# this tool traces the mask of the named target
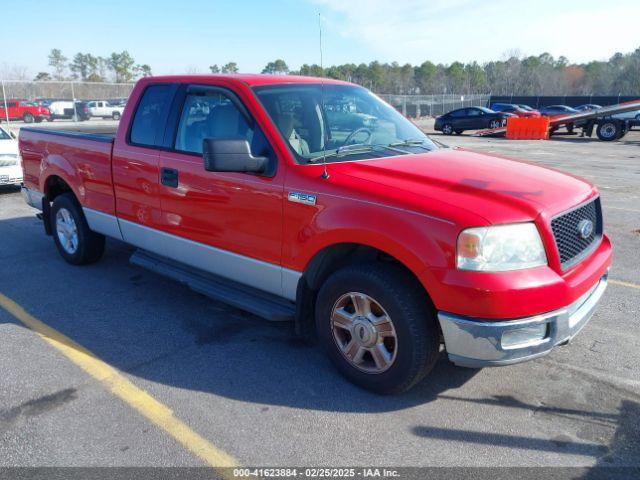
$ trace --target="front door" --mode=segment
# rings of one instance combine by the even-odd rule
[[[276,155],[259,127],[255,124],[233,92],[219,87],[191,85],[183,90],[181,105],[175,106],[177,120],[171,149],[160,153],[160,196],[164,231],[168,234],[165,239],[168,256],[176,260],[210,272],[278,295],[282,295],[281,254],[282,247],[283,169],[278,167],[273,177],[245,173],[211,172],[205,170],[202,155],[202,146],[204,138],[242,138],[248,141],[254,156],[267,156],[276,163]]]

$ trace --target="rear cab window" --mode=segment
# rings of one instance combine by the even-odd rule
[[[176,89],[176,85],[168,84],[149,85],[144,91],[139,100],[130,128],[128,138],[128,143],[133,145],[151,147],[162,147],[164,132],[166,121],[173,97]]]

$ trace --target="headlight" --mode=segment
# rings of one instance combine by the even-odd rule
[[[515,224],[465,229],[459,236],[457,243],[457,267],[462,270],[489,271],[493,272],[515,270],[530,268],[547,264],[547,260],[543,245],[537,227],[532,223]]]

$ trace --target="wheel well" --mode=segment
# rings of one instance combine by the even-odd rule
[[[387,253],[373,247],[352,243],[343,243],[327,247],[316,254],[307,266],[298,284],[297,290],[296,313],[296,333],[307,339],[312,339],[315,335],[315,302],[318,292],[325,281],[331,274],[348,265],[371,263],[380,263],[397,265],[414,281],[424,289],[415,274],[400,261]],[[429,295],[425,290],[427,301],[431,302]]]
[[[48,177],[45,183],[44,193],[48,201],[52,202],[55,198],[61,194],[70,192],[73,193],[70,187],[60,176],[53,175]]]

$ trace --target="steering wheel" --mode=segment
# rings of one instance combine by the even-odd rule
[[[365,144],[369,143],[372,137],[372,132],[368,128],[362,127],[355,130],[348,135],[343,144],[344,145],[351,145],[352,141],[358,134],[362,133],[366,133],[367,135],[366,139],[359,143],[361,143]]]

